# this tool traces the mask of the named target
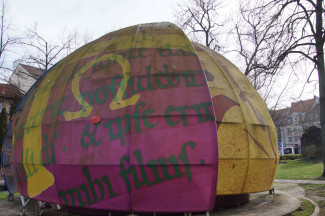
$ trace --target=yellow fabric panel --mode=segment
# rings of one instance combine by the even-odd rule
[[[237,100],[236,101],[240,103],[242,108],[244,111],[247,122],[259,124],[256,120],[255,116],[252,116],[252,111],[246,102],[241,99],[240,95],[240,91],[232,80],[233,78],[241,89],[256,108],[262,112],[263,116],[267,121],[268,125],[274,126],[273,122],[268,113],[268,111],[264,102],[253,86],[250,83],[245,75],[240,72],[234,65],[225,58],[219,54],[202,46],[199,47],[205,51],[197,51],[198,54],[204,68],[218,78],[213,81],[208,83],[210,88],[212,87],[221,88],[227,88],[234,92],[236,96]],[[230,78],[227,74],[228,71],[231,76]],[[231,99],[236,100],[232,96]],[[227,71],[224,71],[226,67]],[[212,97],[215,95],[211,95]]]
[[[226,70],[225,73],[229,72],[230,78],[229,76],[229,81],[233,90],[237,97],[238,101],[240,104],[246,122],[252,124],[261,124],[256,117],[256,116],[254,112],[258,112],[258,110],[261,112],[263,117],[265,118],[265,116],[269,115],[263,100],[262,99],[257,92],[249,82],[247,78],[239,71],[235,68],[226,68],[228,69],[223,68],[223,70]],[[271,121],[267,122],[269,126],[270,125],[273,125],[272,119]],[[246,100],[246,102],[242,97],[243,93]],[[254,110],[253,108],[252,110],[252,106],[256,109]],[[233,82],[234,79],[236,83]],[[239,85],[241,89],[238,88]]]
[[[128,36],[124,38],[118,38],[108,41],[96,42],[96,41],[79,49],[87,50],[87,53],[79,52],[79,51],[74,55],[66,59],[67,63],[78,59],[96,55],[97,54],[108,52],[113,52],[113,51],[130,49],[130,47],[137,48],[160,48],[164,49],[168,48],[173,49],[180,49],[188,51],[195,53],[193,46],[189,46],[188,44],[184,43],[184,36],[180,35],[148,35],[136,38],[133,34],[132,36]]]
[[[269,159],[275,161],[274,151],[275,152],[277,152],[277,146],[274,145],[274,138],[275,140],[274,134],[271,133],[271,140],[270,140],[268,132],[268,126],[264,126],[248,124],[247,127],[249,134],[248,133],[249,146],[250,158],[262,158]],[[264,148],[267,154],[264,153],[261,149],[256,147],[258,145],[257,144],[253,142],[258,142],[263,145]],[[270,145],[272,141],[273,145]],[[252,136],[249,135],[250,133]]]
[[[219,162],[218,167],[219,165],[218,172],[218,179],[217,186],[216,195],[224,195],[241,194],[243,190],[245,184],[248,166],[248,161],[243,159],[220,159]]]
[[[220,89],[227,89],[229,90],[231,86],[228,80],[226,75],[222,72],[222,69],[217,62],[214,61],[211,57],[212,56],[207,55],[207,53],[201,51],[197,51],[197,53],[201,61],[201,63],[204,69],[211,73],[213,76],[214,74],[214,80],[208,80],[208,82],[209,88],[214,87]],[[232,96],[234,100],[236,99],[235,95],[232,95]]]
[[[187,47],[184,43],[184,36],[176,35],[146,35],[146,37],[141,37],[140,35],[137,39],[135,36],[130,36],[123,38],[117,38],[108,42],[104,41],[104,42],[97,43],[92,46],[92,48],[98,52],[104,52],[109,51],[111,52],[117,50],[123,50],[131,48],[129,47],[138,48],[167,48],[168,46],[173,49],[181,49],[190,51],[194,52],[194,49],[191,47]]]
[[[203,51],[197,50],[197,53],[204,69],[214,76],[214,80],[213,81],[209,81],[207,82],[209,87],[211,98],[215,98],[214,97],[219,95],[223,95],[238,103],[237,97],[233,90],[231,85],[228,80],[226,75],[223,72],[221,68],[207,53]],[[233,107],[226,113],[228,118],[223,121],[225,122],[244,122],[244,119],[240,108],[238,107]],[[231,112],[230,116],[228,113]]]
[[[243,193],[250,193],[259,191],[263,191],[272,189],[273,185],[273,180],[277,165],[274,160],[264,159],[253,159],[249,161],[249,168],[247,174],[247,178],[245,186]]]
[[[243,130],[244,126],[243,124],[222,123],[218,129],[218,139],[219,147],[218,145],[219,156],[219,160],[228,159],[247,159],[249,156],[249,143],[247,137],[247,133]]]
[[[255,192],[269,190],[273,185],[273,180],[277,166],[278,156],[276,132],[274,124],[268,112],[266,105],[255,89],[244,75],[228,60],[214,51],[201,45],[193,43],[202,65],[206,72],[211,98],[222,95],[237,103],[238,104],[227,110],[217,131],[218,135],[219,163],[218,174],[217,195],[236,194]],[[218,104],[214,104],[215,113],[218,108]],[[260,163],[259,165],[254,163]]]
[[[188,51],[195,53],[193,46],[189,46],[189,44],[184,43],[184,39],[187,40],[186,34],[180,35],[181,30],[177,26],[171,26],[168,23],[168,28],[162,32],[161,27],[167,27],[165,22],[160,25],[160,29],[158,25],[156,26],[157,28],[148,29],[145,24],[132,26],[127,28],[125,28],[121,31],[113,32],[102,37],[80,48],[62,60],[67,64],[74,61],[104,53],[108,51],[111,52],[119,50],[130,49],[130,47],[135,48],[145,48],[180,49]],[[147,30],[143,30],[140,26],[144,26]],[[173,27],[176,29],[171,29]]]

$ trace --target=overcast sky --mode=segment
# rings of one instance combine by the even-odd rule
[[[55,41],[58,34],[64,30],[67,32],[72,32],[77,31],[82,34],[87,31],[93,36],[93,40],[109,32],[125,27],[137,24],[144,23],[168,21],[173,23],[173,12],[181,0],[7,0],[8,12],[7,18],[12,22],[12,26],[15,32],[22,35],[26,30],[26,28],[31,27],[36,23],[38,24],[38,32],[42,35]],[[308,87],[300,98],[312,98],[314,94],[318,95],[318,90],[313,85]],[[234,13],[234,8],[238,1],[236,0],[229,0],[223,4],[231,9],[223,9],[221,12],[228,14]],[[295,87],[287,89],[288,95],[292,95],[299,96],[305,80],[301,84],[296,83]],[[290,105],[290,101],[295,99],[288,99],[288,105]],[[236,65],[236,59],[231,59]]]
[[[9,7],[9,11],[12,18],[13,26],[22,31],[28,27],[32,26],[37,22],[39,31],[43,34],[50,34],[55,35],[59,32],[65,29],[69,31],[77,30],[82,33],[88,30],[93,34],[94,39],[114,30],[141,23],[168,21],[172,22],[173,18],[172,14],[173,10],[177,5],[180,0],[9,0],[7,2]]]

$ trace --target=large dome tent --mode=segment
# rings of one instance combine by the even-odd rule
[[[12,120],[3,150],[3,163],[7,185],[11,191],[33,199],[75,207],[94,209],[143,212],[197,212],[208,211],[213,208],[216,195],[244,194],[272,189],[278,157],[275,128],[262,99],[243,74],[229,61],[214,51],[197,43],[192,43],[180,29],[171,23],[151,23],[133,26],[110,33],[80,48],[59,62],[40,78],[23,99]]]

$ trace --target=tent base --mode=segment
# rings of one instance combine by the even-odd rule
[[[249,202],[249,194],[240,194],[238,195],[222,195],[216,196],[215,200],[214,209],[214,210],[222,208],[226,208],[238,206],[242,205],[248,202]]]

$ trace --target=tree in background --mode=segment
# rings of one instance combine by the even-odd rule
[[[6,1],[2,0],[3,1],[0,1],[0,48],[0,69],[2,73],[2,75],[7,72],[12,70],[10,68],[6,66],[6,62],[5,57],[6,53],[11,52],[11,48],[16,44],[19,42],[20,38],[11,34],[11,25],[10,20],[9,22],[7,18],[8,8]]]
[[[81,33],[77,31],[74,31],[71,35],[70,33],[70,38],[72,38],[72,40],[71,42],[67,44],[66,51],[66,55],[68,55],[83,45],[90,43],[93,39],[93,34],[87,30]]]
[[[29,65],[34,65],[42,69],[46,70],[46,71],[58,61],[66,55],[66,50],[71,47],[71,43],[73,43],[74,35],[68,35],[63,32],[56,37],[60,40],[54,42],[46,38],[40,34],[37,28],[37,23],[31,28],[27,29],[26,37],[20,42],[27,47],[25,56],[23,58],[24,62]]]
[[[6,133],[5,135],[7,128],[7,117],[6,108],[4,107],[1,112],[0,115],[0,149],[2,152],[2,147],[3,141],[5,137]],[[1,153],[0,155],[0,162],[1,160]]]
[[[266,103],[269,99],[273,99],[271,93],[274,87],[274,85],[278,80],[279,73],[283,72],[285,67],[286,71],[291,71],[288,65],[293,64],[284,54],[290,45],[291,37],[290,35],[283,32],[281,20],[269,18],[270,11],[264,10],[250,10],[252,2],[248,2],[241,5],[239,9],[239,16],[236,17],[234,21],[234,26],[230,33],[236,43],[232,43],[235,47],[228,47],[231,52],[235,52],[239,61],[243,63],[239,66],[243,72],[262,96]],[[279,99],[288,85],[288,83],[277,97]],[[254,6],[263,3],[259,1],[254,3]],[[275,102],[275,106],[279,105]],[[271,107],[274,109],[277,107]]]
[[[274,0],[258,7],[252,9],[253,12],[264,11],[268,11],[268,19],[281,23],[280,27],[281,33],[287,35],[287,45],[284,50],[281,51],[279,58],[286,58],[293,55],[298,61],[307,61],[313,65],[310,74],[317,70],[318,76],[320,102],[320,113],[321,135],[323,150],[323,154],[324,170],[322,176],[325,176],[325,78],[324,55],[324,49],[325,33],[323,24],[324,2],[323,0],[318,0],[314,1],[310,0]]]
[[[16,109],[20,102],[20,100],[17,95],[15,95],[12,102],[11,101],[9,113],[10,118],[11,120],[12,116],[14,113]]]
[[[262,10],[258,12],[249,9],[250,1],[243,3],[238,13],[234,13],[235,7],[232,7],[233,10],[232,17],[234,21],[227,24],[219,24],[221,17],[217,12],[222,10],[219,0],[192,0],[188,2],[181,4],[174,14],[177,24],[187,33],[198,41],[200,39],[205,42],[205,45],[215,50],[224,52],[226,55],[230,53],[237,53],[236,63],[248,78],[255,88],[259,91],[266,103],[269,100],[274,99],[272,94],[273,86],[279,74],[278,73],[284,66],[287,59],[281,55],[286,46],[288,41],[285,35],[282,34],[279,20],[270,20],[267,14],[268,12]],[[221,45],[221,39],[228,42]],[[224,29],[228,29],[227,35]],[[260,2],[256,1],[253,6]],[[285,87],[280,94],[284,93]]]
[[[24,64],[35,66],[45,70],[46,71],[52,66],[60,60],[81,46],[91,41],[93,36],[87,31],[81,34],[76,31],[68,34],[65,30],[60,33],[55,37],[59,40],[53,41],[46,37],[39,32],[37,24],[34,24],[34,27],[28,28],[24,39],[22,39],[20,43],[26,47],[26,52],[20,61],[26,63]]]
[[[295,64],[302,63],[311,65],[310,73],[306,81],[308,83],[313,72],[317,71],[319,88],[320,106],[321,140],[322,138],[324,170],[322,176],[325,176],[325,85],[324,46],[325,33],[323,24],[324,4],[324,0],[274,0],[272,1],[256,1],[250,5],[246,2],[245,7],[241,7],[240,14],[240,22],[236,23],[233,28],[234,29],[238,46],[236,52],[244,59],[245,65],[244,69],[245,75],[249,77],[254,86],[258,88],[265,85],[265,81],[269,82],[276,79],[286,65],[293,66],[293,73]],[[209,15],[208,11],[212,6],[206,7],[217,1],[192,0],[190,6],[180,6],[178,15],[179,14],[182,25],[179,26],[185,30],[190,27],[190,33],[198,33],[202,32],[210,36],[206,38],[206,45],[210,46],[210,41],[214,41],[214,32],[210,29],[219,25],[213,25],[217,19]],[[196,7],[199,11],[191,9]],[[214,47],[221,47],[217,45]]]
[[[176,23],[190,36],[197,41],[204,41],[204,44],[208,47],[215,50],[219,50],[221,48],[218,37],[221,31],[222,23],[220,23],[220,19],[217,18],[218,14],[218,9],[220,9],[220,2],[216,0],[190,0],[178,5],[178,9],[174,12],[174,16],[176,19]]]

